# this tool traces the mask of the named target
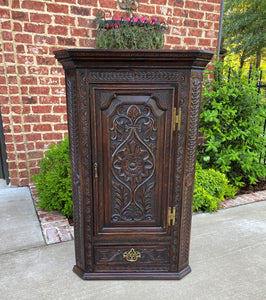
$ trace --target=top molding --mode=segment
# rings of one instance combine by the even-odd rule
[[[183,69],[189,68],[198,69],[204,69],[211,59],[214,53],[215,52],[204,50],[127,50],[120,50],[116,49],[112,50],[98,49],[69,49],[54,51],[55,57],[63,66],[65,70],[79,68],[107,69],[116,67],[117,68],[127,68],[131,67],[138,68],[147,68]]]

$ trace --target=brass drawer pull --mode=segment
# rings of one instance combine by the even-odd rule
[[[124,252],[123,255],[123,259],[124,257],[127,261],[132,262],[136,262],[140,257],[141,259],[141,255],[140,252],[134,250],[134,248],[131,248],[131,250],[127,252]]]

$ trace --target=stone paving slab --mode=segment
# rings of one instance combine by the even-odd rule
[[[1,299],[8,300],[48,300],[111,300],[200,300],[264,300],[266,293],[265,277],[266,263],[265,257],[266,249],[266,200],[248,205],[239,206],[233,209],[223,209],[214,214],[199,214],[193,215],[192,222],[190,261],[192,272],[180,281],[162,280],[140,280],[136,281],[122,280],[105,280],[83,281],[71,271],[74,264],[74,245],[73,241],[19,251],[0,255],[0,281]]]
[[[2,187],[0,190],[0,227],[1,231],[0,254],[9,252],[10,251],[15,251],[30,247],[34,247],[44,245],[44,240],[41,233],[39,221],[37,217],[32,203],[32,199],[28,187],[19,187],[15,188],[7,187]]]

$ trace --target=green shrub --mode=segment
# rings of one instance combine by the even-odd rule
[[[42,209],[45,209],[50,211],[55,210],[61,211],[63,215],[71,217],[73,216],[72,200],[71,177],[70,170],[69,147],[69,141],[67,137],[58,145],[51,145],[45,155],[40,164],[41,171],[37,174],[33,176],[33,180],[37,190],[39,198],[40,198],[39,205]]]
[[[206,140],[205,144],[200,145],[198,153],[198,161],[202,164],[204,168],[214,168],[226,174],[229,180],[239,186],[241,186],[245,183],[256,183],[258,178],[262,178],[266,177],[266,165],[259,163],[260,153],[265,152],[266,138],[263,134],[263,125],[265,118],[265,103],[257,92],[256,80],[243,75],[239,70],[232,70],[229,78],[227,69],[219,63],[215,61],[214,65],[215,69],[210,72],[215,79],[205,79],[202,102],[202,112],[200,116],[200,129],[204,134]]]
[[[202,169],[201,165],[197,163],[196,168],[195,179],[194,192],[193,207],[193,211],[197,211],[201,210],[209,212],[217,211],[220,205],[220,202],[224,200],[225,197],[233,198],[235,195],[238,189],[229,183],[229,181],[224,174],[220,173],[220,172],[213,169]]]
[[[163,49],[164,45],[164,41],[163,32],[160,27],[144,26],[144,27],[124,25],[120,25],[119,28],[107,30],[103,29],[99,30],[96,40],[96,48],[99,49]]]

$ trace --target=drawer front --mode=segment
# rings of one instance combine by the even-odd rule
[[[95,246],[94,250],[95,252],[95,261],[96,271],[107,271],[111,270],[116,271],[121,271],[121,270],[130,272],[135,271],[145,271],[145,270],[150,272],[155,271],[169,271],[169,247],[165,246],[152,245],[144,246],[134,245],[129,246]]]

